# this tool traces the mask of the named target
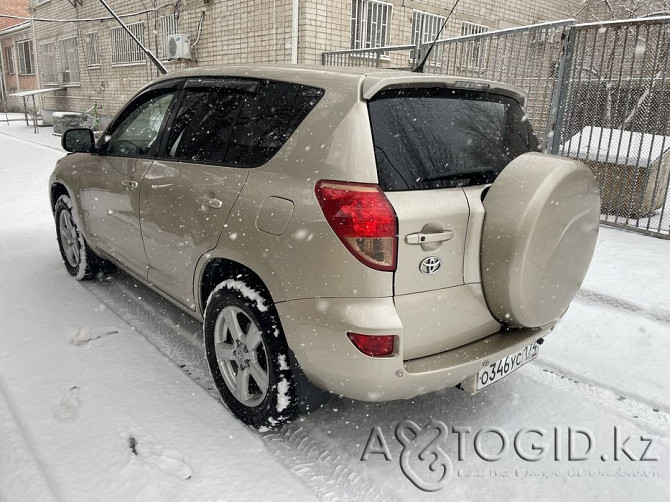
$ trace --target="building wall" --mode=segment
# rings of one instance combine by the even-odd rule
[[[28,17],[28,0],[0,0],[0,13],[10,15],[21,17]],[[0,17],[0,30],[19,24],[24,21]]]
[[[150,3],[127,0],[107,0],[118,14],[137,13],[123,18],[126,23],[145,21],[145,44],[157,54],[161,52],[161,17],[175,12],[174,5],[178,5],[178,32],[191,36],[193,60],[164,63],[169,70],[219,64],[270,62],[287,63],[291,62],[292,24],[292,0],[183,0],[158,9],[151,9]],[[110,29],[119,25],[113,19],[104,20],[52,23],[35,20],[35,48],[42,73],[44,64],[40,48],[43,43],[53,42],[56,47],[55,58],[59,73],[57,85],[63,85],[61,70],[63,59],[58,46],[61,39],[76,36],[78,58],[81,77],[78,84],[66,85],[66,89],[43,97],[45,107],[62,110],[83,111],[97,103],[102,114],[111,115],[138,89],[159,74],[146,57],[143,62],[127,65],[112,65]],[[351,44],[352,0],[299,0],[299,34],[297,58],[299,64],[320,64],[322,51],[349,49]],[[538,2],[531,0],[461,0],[443,36],[459,36],[462,21],[474,22],[495,29],[569,17],[578,11],[581,0],[560,0]],[[392,10],[389,44],[409,44],[411,39],[412,10],[417,9],[446,16],[452,4],[436,0],[391,0]],[[110,17],[98,1],[85,0],[76,7],[64,0],[33,0],[34,17],[66,20]],[[98,32],[100,65],[87,67],[85,57],[85,34],[92,31]],[[42,78],[42,88],[48,86]]]
[[[32,90],[38,88],[37,80],[35,74],[21,74],[19,66],[18,43],[32,40],[32,31],[29,25],[24,29],[4,35],[0,32],[0,51],[2,63],[2,96],[7,95],[7,107],[8,111],[17,111],[23,109],[23,102],[20,98],[9,96],[9,95],[18,91]],[[13,54],[13,63],[11,71],[6,57],[6,48],[11,46]],[[36,97],[36,108],[40,108],[40,102],[39,97]],[[32,108],[32,100],[28,100],[29,107]]]

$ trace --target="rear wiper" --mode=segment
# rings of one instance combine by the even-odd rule
[[[457,180],[472,178],[488,178],[491,176],[496,174],[496,171],[491,169],[487,169],[475,168],[477,169],[462,170],[458,171],[446,172],[418,179],[418,182]]]

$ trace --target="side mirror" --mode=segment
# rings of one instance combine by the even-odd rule
[[[95,152],[95,141],[93,131],[89,129],[81,128],[72,129],[66,130],[62,137],[61,142],[63,149],[69,152],[76,152],[91,153]]]

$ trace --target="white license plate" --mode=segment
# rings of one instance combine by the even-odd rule
[[[515,353],[511,354],[484,367],[477,375],[477,391],[497,382],[517,369],[537,357],[539,349],[539,345],[536,341]]]

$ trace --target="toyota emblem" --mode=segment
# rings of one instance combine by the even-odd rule
[[[441,260],[437,257],[431,256],[433,257],[428,257],[422,260],[419,266],[420,271],[425,274],[433,274],[438,271],[441,266]]]

